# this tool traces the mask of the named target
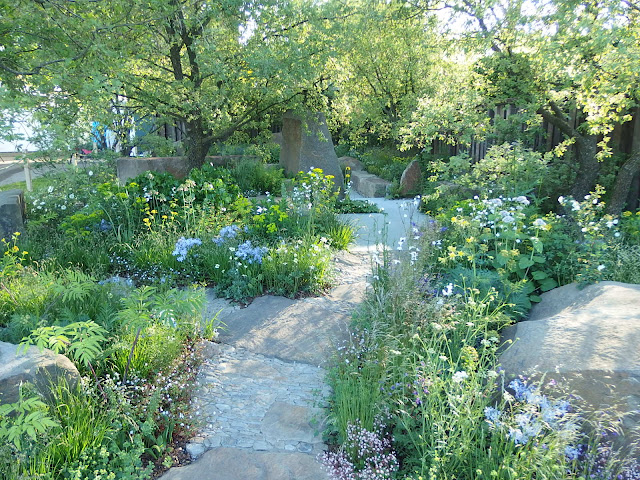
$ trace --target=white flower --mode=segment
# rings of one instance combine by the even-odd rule
[[[572,201],[572,211],[579,211],[580,209],[580,205],[577,201],[573,200]]]
[[[558,201],[560,204],[564,204],[565,198],[563,196],[559,196],[561,197],[558,197]]]
[[[70,194],[69,194],[68,198],[70,199],[74,199],[75,197],[76,196],[72,193]]]
[[[53,186],[49,186],[47,190],[49,192],[47,193],[52,193],[54,191],[54,187]]]
[[[529,205],[530,203],[526,196],[519,196],[515,198],[514,201],[520,203],[524,205]]]
[[[459,383],[463,382],[463,381],[469,377],[469,376],[466,371],[458,371],[453,374],[452,379],[454,382]]]
[[[606,268],[604,264],[603,266],[602,264],[598,266],[597,269],[599,271],[601,271],[605,269]]]
[[[446,288],[442,290],[442,295],[447,297],[452,295],[453,293],[453,285],[454,284],[450,283],[446,286]]]
[[[89,176],[93,176],[94,172],[91,170],[89,170],[88,173]]]
[[[620,235],[620,232],[615,232],[614,235],[616,237],[620,237],[621,233]]]
[[[547,226],[547,224],[543,219],[539,218],[538,218],[533,222],[533,226],[537,228],[543,228]]]
[[[512,223],[516,220],[515,219],[513,216],[509,215],[505,215],[502,220],[506,223]]]

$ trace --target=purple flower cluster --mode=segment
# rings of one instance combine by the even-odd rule
[[[395,454],[391,448],[391,441],[384,433],[384,428],[381,422],[376,422],[373,433],[357,424],[349,424],[347,428],[347,436],[345,444],[339,452],[325,452],[322,456],[322,461],[332,480],[390,480],[400,467]]]

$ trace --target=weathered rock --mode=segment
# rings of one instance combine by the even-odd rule
[[[391,184],[391,183],[365,171],[360,171],[356,170],[351,173],[352,188],[364,197],[374,198],[379,197],[385,197]]]
[[[414,159],[406,168],[403,173],[400,180],[400,195],[406,195],[419,193],[422,180],[422,173],[420,164],[418,159]]]
[[[524,321],[503,331],[504,340],[517,340],[501,357],[500,362],[508,374],[548,373],[547,378],[564,378],[568,387],[596,409],[607,409],[615,404],[621,413],[640,411],[640,354],[638,348],[640,344],[640,285],[631,285],[614,282],[602,282],[579,290],[575,284],[564,286],[543,294],[541,302],[533,308],[528,321]]]
[[[18,189],[12,189],[0,193],[0,238],[10,239],[13,234],[17,232],[24,232],[24,227],[25,205],[23,191]]]
[[[344,182],[344,178],[334,148],[331,136],[328,130],[325,117],[323,113],[310,114],[304,119],[288,111],[283,117],[283,128],[282,133],[283,141],[280,154],[280,163],[287,174],[292,176],[301,171],[307,172],[312,168],[320,168],[327,175],[333,175],[336,188],[341,188]]]
[[[349,156],[344,156],[339,158],[338,159],[339,163],[342,169],[349,168],[353,171],[361,171],[365,169],[363,163],[359,160]]]
[[[0,342],[0,403],[15,403],[19,398],[19,387],[21,383],[30,382],[42,393],[47,396],[51,382],[55,383],[59,378],[64,377],[73,386],[79,379],[79,374],[76,368],[68,358],[46,349],[41,351],[33,345],[24,353],[17,354],[17,346],[6,342]]]
[[[162,480],[304,480],[327,480],[327,475],[312,454],[296,453],[257,452],[232,448],[217,448],[202,455],[198,461],[184,467],[172,468],[169,472],[162,476]]]

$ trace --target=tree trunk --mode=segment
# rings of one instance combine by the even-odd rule
[[[600,167],[600,164],[597,158],[597,137],[594,135],[583,135],[568,121],[567,116],[554,102],[549,102],[548,108],[544,107],[540,108],[538,112],[547,122],[555,126],[565,137],[575,139],[575,147],[576,157],[579,167],[576,179],[569,192],[576,199],[581,200],[594,187]]]
[[[595,185],[600,167],[600,163],[596,157],[597,149],[597,137],[593,135],[580,135],[576,137],[576,155],[579,166],[578,173],[570,192],[573,197],[580,201],[588,194]]]
[[[186,129],[186,137],[184,141],[186,149],[187,164],[190,169],[202,166],[212,144],[212,137],[206,133],[202,127],[202,123],[200,119],[195,119],[197,120],[185,123]]]
[[[612,193],[611,199],[607,208],[608,213],[616,215],[620,214],[625,205],[634,178],[640,171],[640,107],[637,107],[634,117],[634,123],[631,152],[630,156],[624,163],[620,169],[616,177]]]

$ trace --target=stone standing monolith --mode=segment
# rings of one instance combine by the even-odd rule
[[[296,115],[291,112],[287,112],[283,116],[282,143],[280,157],[280,164],[285,170],[286,174],[292,176],[301,171],[306,172],[313,168],[320,168],[327,175],[333,175],[336,187],[341,187],[345,181],[334,148],[331,136],[328,130],[324,113],[308,114],[304,118]]]

